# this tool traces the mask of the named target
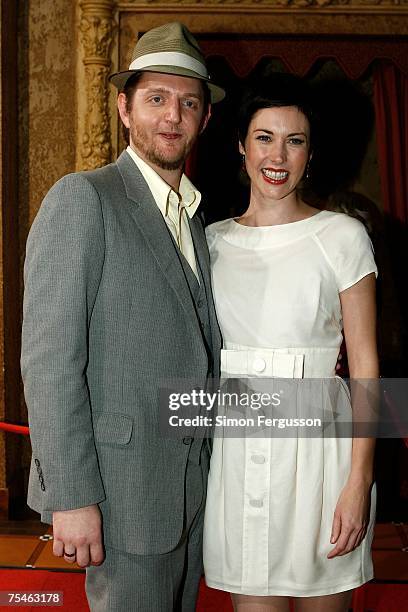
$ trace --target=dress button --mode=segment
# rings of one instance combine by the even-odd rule
[[[251,458],[252,462],[256,464],[264,464],[266,460],[264,456],[262,455],[252,455]]]
[[[192,441],[193,438],[191,437],[184,437],[183,439],[183,443],[186,445],[190,445]]]
[[[256,357],[253,362],[253,367],[254,371],[259,372],[265,371],[266,363],[264,359],[260,357]]]
[[[260,508],[263,507],[263,500],[259,499],[251,499],[249,503],[252,507]]]

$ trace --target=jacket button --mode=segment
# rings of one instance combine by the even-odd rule
[[[193,438],[191,437],[184,437],[183,440],[183,444],[188,445],[190,445],[192,442]]]
[[[40,463],[38,459],[35,459],[35,464],[37,467],[37,469],[40,465]]]

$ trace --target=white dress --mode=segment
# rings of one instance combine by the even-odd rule
[[[335,547],[330,542],[333,515],[339,495],[350,471],[352,440],[348,437],[309,437],[249,436],[237,438],[223,437],[216,431],[209,477],[204,530],[204,565],[207,584],[211,587],[239,594],[257,595],[316,596],[340,592],[359,586],[373,577],[371,547],[375,507],[375,488],[372,494],[370,527],[362,544],[349,554],[329,560],[326,555]],[[227,377],[267,377],[307,378],[334,377],[337,358],[342,340],[342,320],[339,293],[373,272],[377,274],[371,243],[363,226],[359,221],[344,214],[322,211],[307,219],[283,225],[262,227],[246,227],[229,218],[206,228],[211,259],[214,298],[224,343],[222,354],[222,376]],[[349,397],[340,380],[341,405],[351,412]]]

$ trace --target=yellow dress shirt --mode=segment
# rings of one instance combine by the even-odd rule
[[[126,150],[132,158],[148,185],[155,201],[163,217],[180,250],[183,254],[198,280],[197,267],[192,237],[186,213],[192,219],[201,201],[201,194],[194,186],[185,174],[182,175],[178,193],[155,172],[145,161],[140,158],[129,145]]]

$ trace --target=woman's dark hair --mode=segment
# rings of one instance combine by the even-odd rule
[[[295,106],[303,113],[308,120],[310,128],[311,142],[313,138],[314,113],[312,109],[312,101],[309,86],[303,78],[287,73],[270,72],[268,74],[252,76],[247,83],[242,96],[238,112],[238,133],[240,142],[244,145],[250,123],[253,117],[257,111],[266,108],[289,106]]]

